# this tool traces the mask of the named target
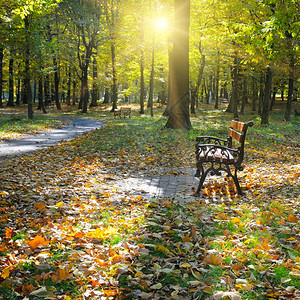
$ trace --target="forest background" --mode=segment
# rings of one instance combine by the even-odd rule
[[[112,103],[112,110],[116,110],[118,99],[140,103],[140,113],[144,113],[144,102],[148,100],[147,107],[151,107],[153,97],[162,104],[166,104],[169,93],[170,70],[169,65],[174,40],[174,1],[114,1],[110,0],[72,1],[1,1],[0,17],[0,106],[5,105],[11,106],[21,103],[28,103],[28,117],[33,118],[33,101],[38,100],[38,109],[45,111],[50,102],[59,110],[62,102],[71,105],[78,105],[82,112],[87,112],[89,106],[96,106],[100,99],[105,103]],[[217,109],[221,101],[229,100],[227,111],[234,112],[234,117],[238,116],[238,102],[240,106],[240,113],[244,112],[245,104],[250,101],[253,109],[261,116],[261,124],[269,124],[268,114],[273,108],[276,95],[287,101],[283,118],[289,122],[292,110],[292,101],[297,99],[299,84],[299,34],[300,30],[298,1],[291,0],[281,1],[190,1],[190,24],[189,77],[191,110],[193,114],[200,101],[209,103],[213,100]],[[179,6],[181,1],[175,1]]]

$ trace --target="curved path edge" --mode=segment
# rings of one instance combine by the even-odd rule
[[[99,128],[105,125],[103,122],[87,118],[65,117],[60,118],[71,120],[70,124],[61,128],[49,130],[44,132],[33,135],[27,135],[23,137],[7,140],[0,143],[0,160],[14,156],[24,154],[29,154],[42,148],[57,144],[62,141],[70,140],[85,133]]]

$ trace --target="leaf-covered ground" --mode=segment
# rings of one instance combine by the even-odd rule
[[[195,136],[204,133],[218,135],[225,134],[229,119],[220,119],[219,115],[194,119],[194,132],[175,131],[162,129],[165,119],[134,116],[131,120],[109,120],[105,127],[68,142],[38,152],[32,155],[1,162],[0,176],[0,299],[152,299],[241,299],[296,299],[300,297],[300,237],[299,180],[300,175],[299,152],[299,123],[275,125],[262,129],[258,124],[249,132],[247,147],[246,168],[240,175],[241,185],[247,194],[243,197],[236,197],[231,182],[213,180],[206,184],[204,195],[200,198],[190,197],[192,191],[187,192],[187,202],[167,198],[153,199],[129,189],[115,187],[117,182],[136,173],[159,174],[161,166],[177,167],[181,166],[194,167],[193,145]]]

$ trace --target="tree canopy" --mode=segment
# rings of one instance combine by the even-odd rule
[[[144,114],[144,103],[149,94],[165,105],[167,97],[172,98],[170,92],[171,74],[183,60],[176,61],[175,69],[170,66],[173,44],[172,37],[176,23],[176,1],[166,0],[144,1],[128,0],[124,1],[112,0],[70,0],[6,1],[1,0],[0,19],[0,105],[3,105],[5,92],[11,91],[10,104],[21,101],[28,104],[29,117],[33,117],[32,96],[35,101],[34,84],[39,87],[39,110],[53,101],[59,110],[61,101],[67,101],[68,105],[78,103],[83,112],[87,112],[89,102],[93,107],[101,99],[107,102],[111,101],[113,110],[117,109],[118,99],[140,102],[140,112]],[[235,118],[243,112],[245,103],[253,101],[253,108],[261,115],[262,123],[268,124],[268,112],[273,106],[271,95],[277,91],[285,92],[287,103],[284,118],[290,120],[292,101],[299,85],[299,60],[300,4],[295,0],[232,1],[208,0],[202,1],[190,0],[189,51],[189,101],[192,114],[199,101],[214,101],[217,109],[220,98],[229,100],[228,111],[232,111]],[[183,36],[177,35],[175,43],[183,45]],[[15,81],[9,81],[8,77],[13,77]],[[184,106],[188,113],[188,105]]]

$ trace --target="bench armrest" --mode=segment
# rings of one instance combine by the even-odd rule
[[[211,136],[197,136],[196,139],[196,147],[201,144],[209,144],[222,145],[226,146],[228,143],[228,141],[226,140]]]

